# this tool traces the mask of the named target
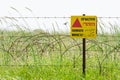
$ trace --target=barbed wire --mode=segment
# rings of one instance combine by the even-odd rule
[[[13,35],[9,36],[11,35],[6,36],[8,35],[0,35],[0,38],[5,37],[24,37],[22,38],[27,37],[34,37],[36,35],[29,35],[31,36],[27,35],[20,35],[22,36]],[[114,35],[97,35],[97,37],[120,37],[120,36]],[[57,34],[55,35],[37,35],[37,37],[52,37],[55,36],[53,37],[58,36]],[[66,35],[67,34],[61,35],[60,33],[59,36],[71,37],[70,36],[70,34]]]
[[[72,17],[0,17],[1,19],[4,18],[10,18],[8,19],[16,18],[20,19],[24,18],[28,19],[27,18],[31,19],[29,18],[43,19],[41,18],[46,19],[69,19]],[[18,67],[26,66],[30,67],[28,66],[33,66],[34,67],[35,66],[36,68],[36,65],[32,64],[34,65],[25,64],[21,65],[23,64],[19,65],[21,64],[18,65],[12,64],[5,65],[1,63],[0,66],[5,67],[6,66],[11,67],[9,66],[13,67],[16,66],[14,67],[20,66]],[[55,66],[59,67],[57,66],[64,67],[68,67],[75,66],[73,65],[69,65],[65,64],[66,65],[60,65],[46,64],[47,65],[38,64],[37,66],[46,66],[46,67],[51,66]],[[9,34],[9,36],[5,35],[0,35],[0,39],[3,37],[23,37],[21,38],[28,37],[32,37],[36,35],[28,36],[30,35],[27,35],[16,36],[14,35],[10,36]],[[105,36],[110,37],[120,37],[118,34],[118,36],[116,35],[98,35],[98,37],[107,37]],[[53,37],[58,36],[58,35],[51,35],[47,34],[49,35],[37,35],[37,37],[42,37],[40,36],[49,37],[55,36]],[[110,19],[114,18],[118,19],[116,18],[120,18],[120,17],[97,17],[97,18],[101,19],[104,18],[102,19],[106,18]],[[101,52],[101,50],[100,50],[86,50],[88,54],[89,53],[94,51]],[[60,35],[60,33],[59,36],[63,36],[70,37],[70,34],[66,35]],[[94,68],[100,68],[97,66],[98,67],[95,66],[88,66]],[[111,69],[111,67],[105,66],[101,68],[110,68]],[[27,59],[28,53],[26,56],[27,60],[26,58],[26,64],[28,59],[28,57]],[[118,52],[119,54],[120,51],[118,50],[114,52]],[[73,51],[73,50],[68,50],[71,52]],[[108,40],[109,43],[111,40]],[[53,50],[56,51],[60,51],[58,50]],[[76,66],[81,66],[79,65],[75,65]],[[112,69],[115,69],[114,66]],[[74,50],[74,51],[76,51],[78,50]],[[119,69],[118,67],[117,71]],[[118,41],[120,40],[115,40]],[[60,50],[63,51],[65,50]],[[75,63],[77,63],[76,61]]]
[[[6,16],[4,17],[0,17],[1,18],[72,18],[70,17],[14,17]],[[120,18],[120,17],[96,17],[99,18]]]

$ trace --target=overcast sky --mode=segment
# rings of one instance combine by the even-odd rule
[[[105,17],[103,16],[110,17],[120,17],[120,10],[119,12],[120,4],[120,0],[0,0],[0,16],[20,16],[15,10],[10,7],[12,7],[16,9],[24,16],[41,16],[39,17],[44,16],[53,16],[51,17],[59,16],[63,16],[70,17],[72,15],[81,15],[85,13],[87,15],[93,15],[100,16]],[[25,8],[28,8],[32,10],[32,15],[31,12],[27,9]]]

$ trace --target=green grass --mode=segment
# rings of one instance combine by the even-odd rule
[[[104,35],[100,35],[95,39],[87,39],[87,43],[86,64],[87,65],[86,70],[86,76],[85,78],[82,74],[82,39],[72,39],[68,36],[58,34],[50,35],[52,34],[40,33],[32,33],[32,34],[28,32],[12,32],[6,31],[8,32],[2,32],[0,40],[1,41],[0,46],[0,65],[1,63],[0,70],[0,79],[5,80],[119,80],[120,78],[119,74],[120,74],[119,65],[120,67],[120,61],[119,56],[120,58],[119,52],[120,46],[119,41],[119,37],[115,37],[113,38],[109,36],[114,36],[117,34],[113,35]],[[18,34],[16,37],[16,33]]]
[[[0,31],[0,80],[119,80],[120,78],[120,53],[119,55],[120,49],[120,34],[118,29],[116,28],[119,26],[115,26],[110,24],[112,28],[111,28],[115,33],[110,34],[103,31],[102,31],[106,25],[102,24],[98,26],[101,28],[101,33],[98,32],[97,38],[93,39],[87,39],[86,42],[86,75],[85,77],[82,73],[82,39],[74,39],[70,38],[70,36],[65,33],[61,33],[61,34],[56,32],[48,33],[42,30],[38,30],[31,32],[22,30],[19,25],[17,25],[18,29],[18,31]],[[26,20],[23,19],[23,21],[27,24]],[[13,21],[17,21],[15,18]],[[14,22],[11,24],[15,24]]]

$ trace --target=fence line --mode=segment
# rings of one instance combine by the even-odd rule
[[[72,18],[70,17],[11,17],[8,16],[4,17],[0,17],[1,18]],[[120,17],[96,17],[99,18],[120,18]]]
[[[25,35],[25,34],[18,36],[17,34],[13,35],[4,35],[1,31],[0,38],[0,50],[2,51],[1,53],[4,58],[0,57],[0,66],[31,66],[31,64],[27,64],[29,59],[29,56],[34,62],[33,63],[33,64],[35,63],[34,58],[36,58],[39,60],[37,61],[42,60],[42,55],[43,57],[46,51],[46,55],[48,51],[49,55],[51,55],[56,52],[57,53],[59,54],[60,52],[60,57],[62,56],[64,59],[65,54],[69,53],[70,54],[66,56],[69,57],[70,57],[70,55],[73,62],[75,62],[76,65],[74,66],[79,66],[80,65],[76,64],[76,58],[81,56],[81,46],[82,42],[80,42],[80,40],[76,39],[78,40],[71,39],[69,34],[62,35],[62,34],[53,35],[51,34],[41,33],[33,35]],[[110,55],[109,57],[114,54],[115,58],[116,57],[118,56],[118,60],[120,55],[118,54],[120,51],[119,43],[118,43],[120,39],[119,39],[120,36],[112,34],[113,35],[107,34],[99,34],[98,37],[103,38],[107,38],[106,40],[100,39],[100,41],[98,40],[86,40],[88,41],[89,51],[88,49],[86,50],[89,55],[90,56],[94,56],[94,52],[95,53],[98,55],[100,55],[96,53],[101,53],[103,57],[103,61],[104,59],[104,55],[106,59],[107,56],[108,58],[108,54]],[[1,18],[11,18],[9,19],[16,18],[20,18],[24,19],[31,18],[35,18],[40,19],[38,18],[51,19],[70,19],[70,17],[0,17]],[[74,65],[64,65],[66,64],[61,65],[57,64],[59,65],[46,64],[48,65],[40,64],[38,64],[38,66],[72,66]],[[97,17],[100,19],[104,18],[111,19],[115,18],[116,19],[120,18],[120,17]],[[34,38],[33,40],[29,40],[29,37],[34,37],[36,36],[39,38]],[[69,39],[63,40],[62,36],[69,38]],[[19,37],[13,40],[12,39],[12,37]],[[54,38],[52,39],[49,37],[53,37],[53,36],[58,38]],[[42,43],[42,41],[46,40],[46,43]],[[31,53],[30,55],[30,51],[33,51],[34,55]],[[14,61],[9,64],[9,62],[10,62],[9,60]],[[40,43],[36,41],[39,41],[40,39],[41,43]],[[5,62],[4,64],[2,61],[2,59]],[[48,38],[46,39],[42,38],[44,37]],[[56,49],[52,51],[53,48],[55,48]],[[23,57],[25,60],[26,61],[22,60]],[[118,38],[118,39],[113,40],[115,39],[113,38]],[[9,38],[4,38],[6,37],[11,37]],[[49,41],[51,43],[48,45]],[[23,38],[27,38],[28,39],[23,39]],[[73,41],[74,42],[69,42],[69,41]],[[116,53],[113,53],[114,50]],[[91,50],[91,54],[89,53]],[[31,57],[31,55],[33,55],[32,58]],[[48,58],[50,57],[48,56],[47,56]],[[20,62],[17,61],[21,60],[20,61]],[[32,65],[35,66],[37,66],[36,65]],[[8,41],[9,40],[10,40],[12,41]],[[23,63],[25,62],[26,64]],[[6,22],[5,24],[7,24]],[[97,44],[97,48],[96,46]],[[69,43],[71,44],[68,44]],[[90,45],[91,44],[93,45]],[[74,54],[75,53],[77,54]],[[18,64],[20,65],[17,65]]]
[[[68,32],[70,31],[70,17],[0,17],[0,27],[1,25],[0,29],[3,30],[22,30],[31,31],[31,30],[33,31],[37,29],[39,29],[49,32],[54,32],[52,31],[61,32],[59,31]],[[101,34],[103,29],[104,32],[113,32],[113,33],[116,31],[112,30],[117,27],[118,28],[119,23],[120,25],[119,21],[120,23],[120,17],[98,17],[97,24],[98,22],[98,33],[100,32]],[[103,26],[107,26],[109,28],[107,28]],[[119,28],[118,30],[120,30]]]
[[[34,34],[33,36],[25,36],[23,35],[23,36],[6,36],[6,35],[0,35],[0,37],[32,37],[35,36]],[[114,36],[114,35],[97,35],[97,37],[105,37],[108,36],[108,37],[120,37],[120,36]],[[47,37],[53,37],[53,36],[57,36],[57,35],[48,35]],[[70,37],[70,35],[59,35],[59,36],[66,36],[66,37]],[[37,36],[37,37],[42,37],[42,36]],[[44,36],[43,37],[44,37]]]

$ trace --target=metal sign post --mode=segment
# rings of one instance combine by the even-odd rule
[[[83,70],[83,75],[87,74],[86,73],[86,40],[87,39],[83,38],[83,60],[82,64]],[[85,14],[82,15],[85,16]]]
[[[83,75],[87,74],[86,73],[86,40],[87,39],[83,38],[83,55],[82,53],[83,57],[83,61],[82,59],[83,62],[82,63]]]

